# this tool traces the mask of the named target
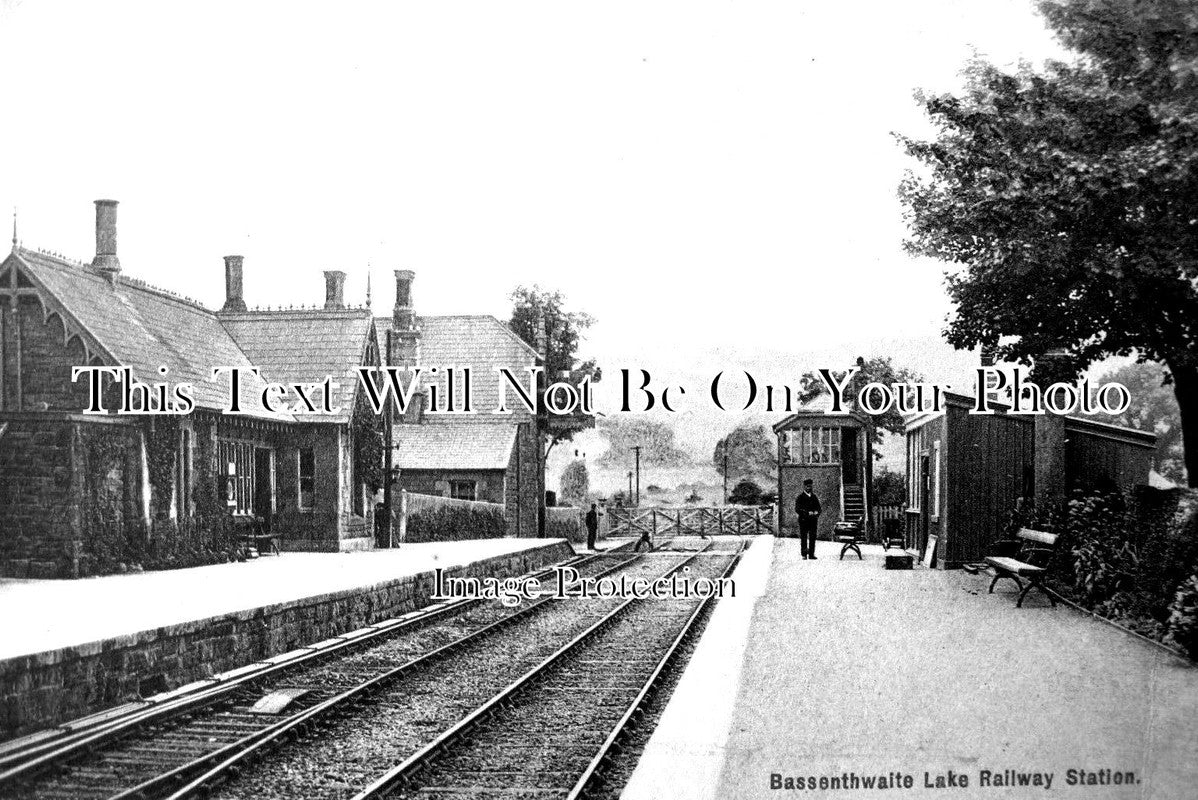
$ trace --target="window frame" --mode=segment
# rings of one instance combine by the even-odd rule
[[[297,491],[296,506],[298,511],[308,513],[313,512],[315,507],[315,475],[316,471],[315,458],[315,449],[310,447],[297,448],[297,460],[296,464],[297,472]],[[306,453],[311,462],[310,474],[305,475],[304,464]],[[307,492],[308,500],[305,504],[305,482],[309,482],[309,488]]]
[[[842,464],[842,426],[803,425],[786,431],[786,464],[804,466],[829,466]]]
[[[478,481],[466,479],[453,479],[449,481],[449,497],[452,499],[472,501],[477,501],[478,497]],[[469,485],[470,489],[470,497],[460,497],[458,491],[459,487]]]

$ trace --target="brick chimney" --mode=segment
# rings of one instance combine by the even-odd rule
[[[418,358],[420,333],[416,325],[416,317],[412,300],[412,286],[415,275],[412,270],[395,270],[396,286],[396,298],[393,313],[393,321],[392,365],[414,365]]]
[[[344,297],[344,288],[346,273],[338,270],[329,270],[324,272],[326,287],[325,309],[341,309],[345,308]]]
[[[412,299],[412,286],[415,275],[412,270],[394,270],[396,281],[396,297],[393,315],[393,323],[395,331],[415,329],[415,317]]]
[[[118,201],[109,199],[95,200],[96,212],[96,254],[92,263],[93,267],[115,274],[120,271],[120,263],[117,254],[117,234],[116,229]]]
[[[248,311],[243,296],[243,265],[244,257],[240,255],[228,255],[224,257],[225,270],[226,299],[221,311],[243,312]]]

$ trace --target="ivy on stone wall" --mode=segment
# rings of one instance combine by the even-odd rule
[[[157,519],[169,515],[178,450],[179,434],[179,423],[174,417],[164,416],[152,420],[147,434],[147,455],[149,479],[151,490],[151,502],[152,516]]]
[[[382,488],[384,477],[384,447],[382,423],[382,416],[373,413],[361,395],[353,417],[352,428],[354,447],[355,470],[361,482],[372,492],[376,492]]]

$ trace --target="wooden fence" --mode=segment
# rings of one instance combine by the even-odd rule
[[[879,541],[888,520],[896,520],[897,527],[902,532],[903,506],[876,506],[871,509],[871,517],[869,531],[869,541]]]
[[[608,508],[605,512],[608,516],[608,536],[638,536],[647,532],[650,536],[704,535],[728,534],[751,535],[774,532],[775,507],[725,506],[721,507],[643,508]]]

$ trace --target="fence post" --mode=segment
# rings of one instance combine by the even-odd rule
[[[399,492],[399,499],[398,506],[399,514],[398,535],[400,544],[406,541],[407,526],[408,494],[404,489]],[[392,547],[396,543],[392,541]],[[392,527],[394,532],[395,526]]]

